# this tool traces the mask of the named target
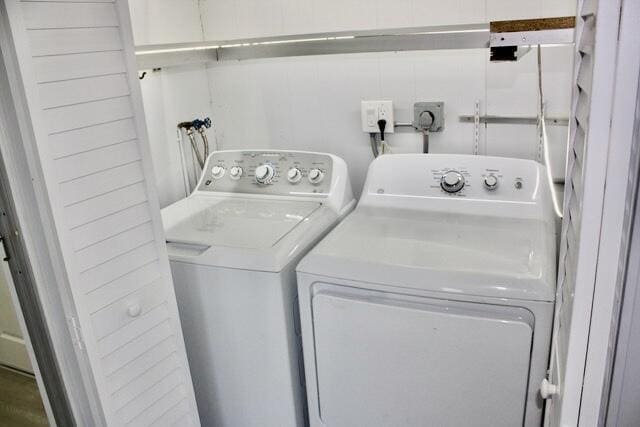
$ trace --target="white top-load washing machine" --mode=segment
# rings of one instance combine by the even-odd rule
[[[310,426],[350,427],[355,426],[540,426],[543,406],[538,390],[547,368],[555,294],[556,252],[553,209],[543,167],[532,161],[491,157],[455,155],[384,155],[371,163],[362,197],[356,209],[300,262],[297,271]]]
[[[201,419],[204,426],[302,426],[305,410],[302,359],[297,313],[295,266],[302,256],[355,205],[345,163],[342,159],[328,154],[287,151],[254,151],[215,151],[208,159],[196,191],[188,197],[164,209],[162,214],[181,321]]]

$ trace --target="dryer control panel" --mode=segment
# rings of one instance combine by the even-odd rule
[[[394,207],[404,207],[421,210],[497,216],[553,218],[551,195],[544,167],[536,162],[529,160],[483,156],[438,154],[400,154],[381,156],[374,161],[369,169],[363,195],[359,204]]]
[[[207,160],[198,188],[202,192],[215,192],[278,195],[326,195],[330,192],[333,175],[334,164],[332,156],[326,154],[290,151],[272,151],[253,150],[249,151],[220,151],[212,153]]]

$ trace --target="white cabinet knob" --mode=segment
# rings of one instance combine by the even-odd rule
[[[133,318],[137,317],[142,313],[142,309],[140,305],[137,303],[136,303],[129,305],[129,306],[127,310],[128,315]]]

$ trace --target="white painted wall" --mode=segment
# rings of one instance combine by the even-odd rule
[[[459,122],[458,116],[473,114],[474,102],[480,100],[482,114],[536,116],[537,80],[535,50],[517,63],[489,63],[487,49],[361,54],[239,61],[165,69],[157,73],[151,73],[141,82],[154,154],[162,205],[168,204],[184,195],[177,153],[175,126],[177,122],[205,115],[212,116],[220,148],[284,148],[333,152],[348,162],[355,191],[359,194],[371,158],[368,136],[360,131],[359,111],[361,99],[383,98],[394,100],[397,121],[411,122],[413,103],[417,101],[444,101],[446,113],[445,132],[431,136],[432,152],[470,153],[473,148],[473,125]],[[214,40],[329,31],[484,22],[499,19],[575,15],[575,0],[459,0],[444,2],[437,0],[197,0],[130,0],[136,44]],[[572,73],[572,46],[543,48],[544,88],[548,115],[568,116]],[[480,153],[538,159],[537,127],[520,125],[490,125],[481,135]],[[555,177],[564,177],[567,127],[549,126]],[[403,130],[388,138],[394,152],[413,152],[422,150],[422,137],[412,131]]]

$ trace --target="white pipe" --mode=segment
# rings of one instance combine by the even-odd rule
[[[543,153],[544,163],[546,167],[546,172],[548,184],[551,192],[553,205],[555,213],[561,218],[563,217],[563,210],[559,202],[557,193],[555,189],[551,167],[548,139],[546,129],[545,110],[544,105],[542,81],[542,71],[541,46],[538,44],[537,53],[538,77],[539,103],[539,129],[540,129],[543,148]]]

